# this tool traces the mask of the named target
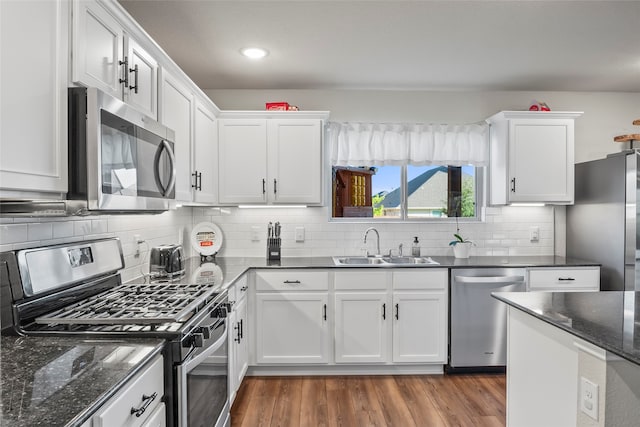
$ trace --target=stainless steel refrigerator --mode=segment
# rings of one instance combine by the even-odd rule
[[[576,164],[575,169],[575,204],[567,207],[567,256],[601,263],[601,290],[640,290],[640,281],[638,277],[640,270],[640,264],[636,254],[640,254],[639,221],[640,207],[638,193],[640,189],[640,153],[634,149],[614,154],[602,159]]]

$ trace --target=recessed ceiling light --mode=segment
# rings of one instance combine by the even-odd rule
[[[241,54],[251,59],[260,59],[268,55],[269,52],[266,49],[254,47],[250,47],[248,48],[244,48],[240,50]]]

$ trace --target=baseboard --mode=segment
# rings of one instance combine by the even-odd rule
[[[260,365],[258,366],[250,366],[247,371],[247,376],[315,376],[338,375],[421,375],[425,374],[440,375],[444,373],[443,365],[381,365],[377,366],[367,365],[314,365],[294,366],[290,365],[284,366],[268,366]]]

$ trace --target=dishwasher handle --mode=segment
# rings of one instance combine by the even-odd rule
[[[519,283],[524,282],[524,276],[516,275],[512,276],[454,276],[455,281],[461,283],[493,283],[497,284],[504,283]]]

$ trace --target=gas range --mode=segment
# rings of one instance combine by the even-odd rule
[[[224,376],[224,381],[217,379],[215,393],[226,395],[227,362],[226,321],[228,308],[226,291],[222,287],[222,271],[213,263],[206,263],[196,268],[201,274],[184,277],[178,281],[170,280],[147,283],[122,283],[119,272],[125,264],[119,239],[111,238],[0,253],[0,290],[2,322],[2,333],[37,336],[58,335],[76,335],[111,338],[161,338],[166,340],[164,354],[165,364],[165,395],[167,399],[167,426],[186,426],[188,376],[194,359],[202,359],[204,353],[213,364],[224,365],[224,369],[218,366],[215,371]],[[228,414],[228,400],[220,412]],[[218,346],[214,358],[213,346]]]

